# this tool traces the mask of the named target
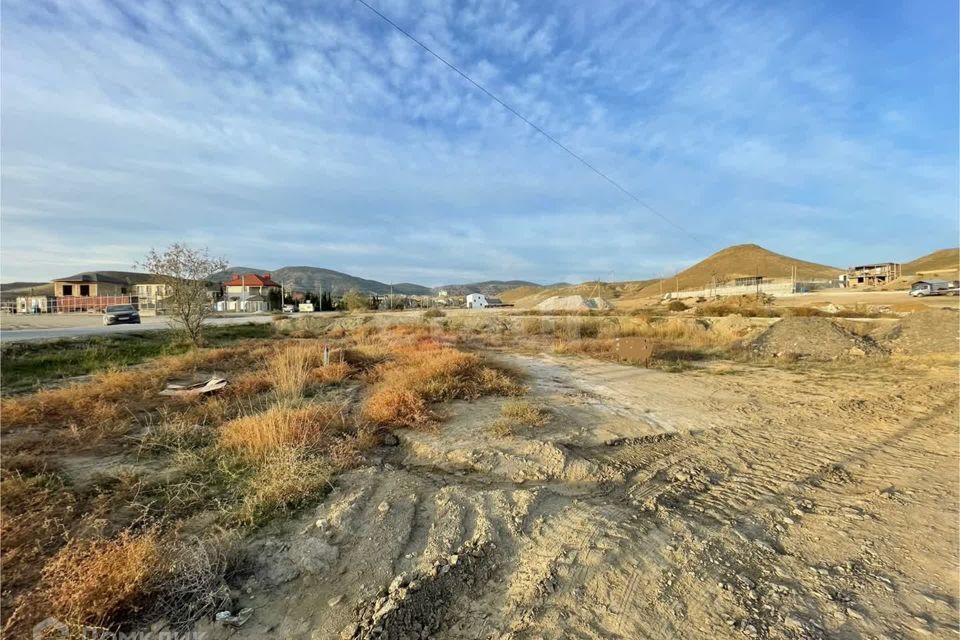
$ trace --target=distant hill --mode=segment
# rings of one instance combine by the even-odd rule
[[[0,284],[0,291],[12,291],[22,289],[35,288],[50,284],[47,282],[13,282]]]
[[[560,283],[548,286],[524,286],[504,291],[500,294],[500,298],[505,302],[521,308],[530,308],[552,296],[566,296],[579,295],[585,297],[601,297],[617,306],[620,299],[634,297],[642,289],[656,280],[641,280],[639,281],[607,282],[592,281],[574,285],[566,283]]]
[[[251,273],[270,273],[274,281],[299,290],[320,291],[329,292],[335,295],[342,295],[353,289],[368,293],[387,294],[391,293],[391,285],[377,281],[360,278],[344,273],[328,269],[305,266],[291,266],[273,270],[242,267],[231,267],[211,276],[214,281],[223,282],[229,280],[234,274]],[[412,295],[432,295],[432,288],[410,283],[398,283],[393,285],[393,292],[397,294]]]
[[[935,251],[931,253],[901,265],[901,273],[905,275],[912,275],[918,272],[955,271],[960,267],[960,248],[949,248]]]
[[[11,299],[18,296],[31,295],[41,296],[46,295],[51,297],[54,293],[54,288],[50,281],[46,282],[15,282],[0,285],[0,295],[4,299]],[[93,275],[112,278],[133,284],[149,281],[153,277],[149,274],[135,272],[102,270],[81,272],[86,275]],[[60,277],[68,277],[80,274],[74,273],[63,273]]]
[[[445,290],[452,296],[463,296],[472,293],[480,293],[486,295],[495,296],[504,291],[522,287],[539,288],[542,286],[532,282],[520,280],[503,281],[501,280],[490,280],[481,282],[465,284],[452,284],[433,288],[434,293]]]
[[[744,244],[731,246],[716,253],[671,277],[663,279],[663,290],[697,288],[706,286],[715,278],[717,283],[743,276],[759,275],[770,278],[790,278],[792,267],[797,267],[797,278],[833,278],[844,270],[829,266],[806,261],[776,253],[754,244]],[[659,280],[640,291],[640,295],[658,295],[660,290]]]

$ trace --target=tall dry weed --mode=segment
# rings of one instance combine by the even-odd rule
[[[344,425],[344,407],[333,404],[313,404],[301,407],[275,406],[262,413],[254,413],[226,422],[220,429],[219,442],[225,449],[233,451],[251,460],[263,460],[277,450],[290,447],[301,448],[314,448],[320,446],[325,439],[342,430]]]
[[[485,393],[517,394],[523,388],[508,375],[485,365],[479,356],[462,352],[444,345],[437,339],[426,340],[418,339],[412,344],[397,344],[391,348],[391,360],[374,368],[369,379],[377,384],[363,404],[362,416],[374,423],[409,427],[428,423],[431,419],[428,403],[447,400],[475,398]]]
[[[42,572],[41,599],[49,604],[49,614],[72,626],[88,625],[105,626],[114,620],[134,613],[146,605],[145,592],[158,567],[161,556],[160,546],[157,534],[151,531],[138,535],[125,530],[116,539],[72,540],[45,565]]]

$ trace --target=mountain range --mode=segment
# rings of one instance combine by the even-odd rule
[[[233,275],[255,273],[259,274],[270,273],[273,280],[293,289],[317,292],[329,292],[335,295],[341,295],[353,289],[364,292],[382,295],[392,293],[404,295],[434,295],[443,290],[454,296],[477,292],[487,295],[495,295],[502,291],[523,286],[541,287],[537,283],[519,280],[504,281],[494,280],[464,284],[451,284],[438,287],[428,287],[412,283],[398,283],[390,284],[358,277],[345,273],[323,268],[304,266],[292,266],[271,270],[238,266],[228,268],[213,275],[211,279],[218,282],[229,280]]]
[[[504,301],[522,306],[555,295],[601,296],[613,299],[642,298],[660,294],[661,285],[658,279],[622,282],[542,285],[524,280],[496,280],[429,287],[413,283],[399,283],[389,284],[328,269],[306,266],[289,266],[274,270],[239,266],[228,268],[211,276],[215,282],[225,282],[235,274],[270,273],[275,281],[293,289],[317,292],[323,291],[338,296],[354,289],[370,294],[434,295],[444,290],[454,297],[476,292],[502,297]],[[715,280],[720,281],[742,275],[762,275],[768,277],[789,277],[795,268],[798,278],[831,278],[842,272],[839,268],[814,263],[775,253],[755,244],[743,244],[726,248],[674,275],[663,280],[663,289],[696,287]],[[941,270],[945,273],[956,271],[960,260],[960,248],[941,249],[901,265],[904,276]],[[0,285],[0,296],[6,299],[21,295],[52,295],[52,287],[49,282],[12,282]],[[136,283],[151,278],[143,273],[114,271],[90,272]]]

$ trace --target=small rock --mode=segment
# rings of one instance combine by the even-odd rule
[[[407,585],[407,579],[406,574],[401,573],[394,578],[389,586],[388,591],[393,592],[398,590],[403,587]]]
[[[389,511],[390,507],[389,503],[385,501],[382,501],[378,506],[378,511],[382,513],[387,513],[385,512]]]
[[[334,607],[340,603],[342,601],[343,597],[342,595],[338,595],[329,599],[328,599],[327,603],[329,607]]]
[[[399,445],[399,438],[395,434],[391,433],[387,433],[383,439],[383,445],[393,447]]]
[[[752,625],[746,625],[743,629],[744,634],[750,637],[757,637],[758,633],[756,627]]]
[[[240,627],[249,620],[253,612],[252,608],[247,607],[242,609],[235,615],[228,610],[218,612],[215,617],[216,623],[226,626]]]

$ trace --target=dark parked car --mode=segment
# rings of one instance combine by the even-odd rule
[[[111,305],[107,306],[105,312],[103,320],[104,325],[111,325],[121,323],[128,323],[141,324],[140,315],[134,306],[129,304],[123,305]]]

